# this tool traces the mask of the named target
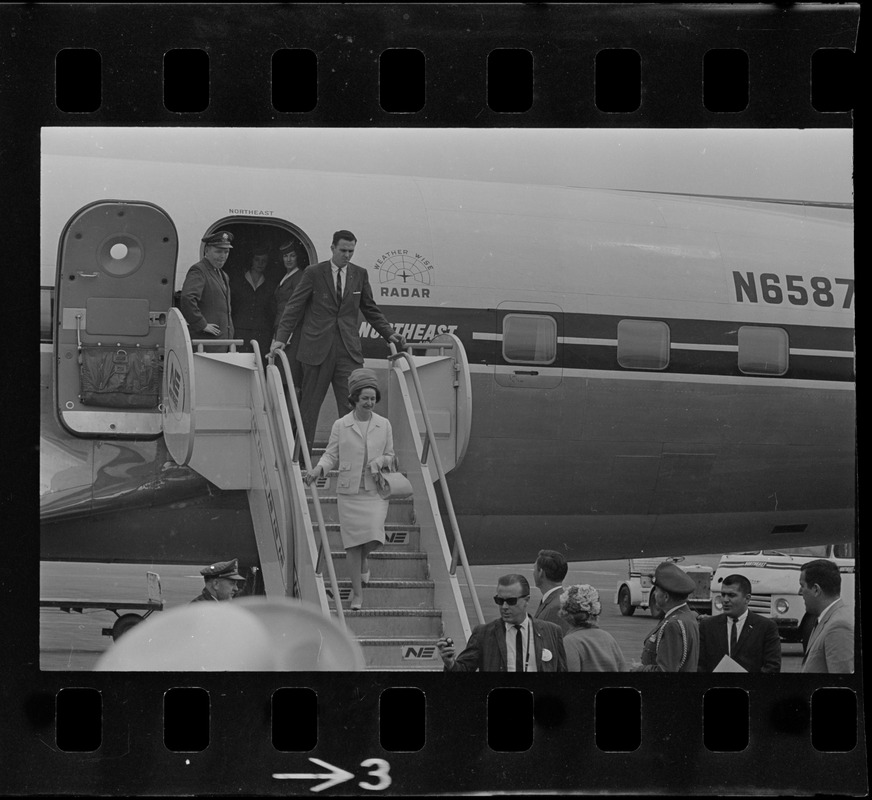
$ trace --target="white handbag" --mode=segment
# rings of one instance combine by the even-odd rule
[[[413,489],[411,484],[407,477],[398,471],[398,464],[395,456],[390,466],[386,466],[374,475],[379,495],[384,499],[403,499],[409,497],[413,494]]]

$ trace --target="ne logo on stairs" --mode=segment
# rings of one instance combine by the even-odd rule
[[[404,530],[405,531],[385,531],[385,543],[395,545],[405,545],[409,536],[409,532]]]
[[[435,658],[437,649],[435,645],[407,645],[402,648],[402,660],[425,659],[431,659]]]

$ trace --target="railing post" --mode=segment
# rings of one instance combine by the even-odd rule
[[[450,495],[445,474],[437,446],[432,447],[433,458],[454,537],[454,547],[458,552],[479,623],[484,624],[484,616],[474,587],[474,583]],[[426,433],[425,448],[431,441],[435,442],[435,438],[427,411],[422,389],[413,356],[407,352],[398,352],[395,344],[389,343],[391,354],[388,359],[393,362],[402,357],[409,365],[416,394],[418,398]],[[456,571],[456,563],[452,555],[453,575]],[[423,457],[424,450],[422,450],[422,463],[426,463]]]

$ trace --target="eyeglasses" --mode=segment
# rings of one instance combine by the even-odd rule
[[[497,596],[494,596],[494,601],[498,606],[502,606],[504,604],[508,604],[509,606],[513,606],[517,604],[520,599],[527,599],[529,595],[518,597],[511,597],[505,598]]]

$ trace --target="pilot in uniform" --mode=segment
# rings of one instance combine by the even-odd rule
[[[203,591],[190,602],[216,602],[230,600],[240,592],[246,579],[238,571],[238,559],[233,559],[225,562],[220,562],[206,567],[199,572],[204,577],[205,585]]]
[[[204,257],[188,269],[180,294],[180,309],[188,325],[191,339],[234,339],[234,329],[231,311],[231,294],[229,280],[223,269],[232,248],[233,234],[226,231],[219,231],[202,238],[204,245]],[[227,346],[207,346],[203,349],[210,352],[227,352]]]
[[[656,568],[652,581],[652,593],[657,592],[656,602],[666,612],[657,626],[645,637],[640,665],[631,671],[674,672],[696,672],[699,658],[699,634],[697,614],[689,609],[685,599],[696,589],[693,579],[672,562],[663,562]]]

